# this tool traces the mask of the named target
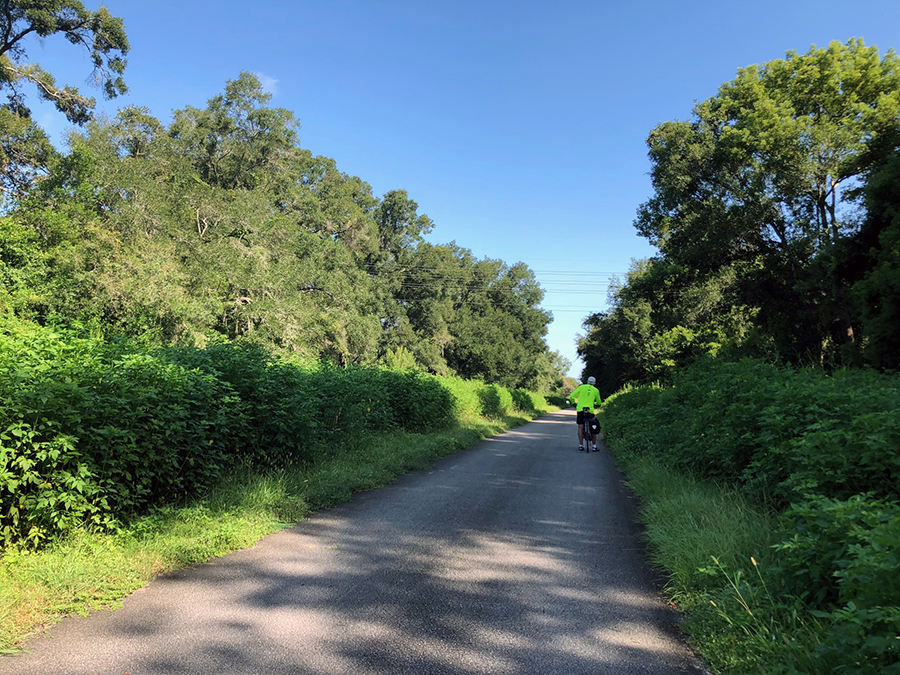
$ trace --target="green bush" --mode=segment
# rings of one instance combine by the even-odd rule
[[[499,385],[493,384],[483,385],[478,389],[477,395],[481,403],[482,414],[488,417],[499,418],[509,414],[513,408],[513,398],[509,390]]]
[[[228,384],[236,394],[238,401],[234,422],[241,424],[240,457],[255,464],[272,467],[306,459],[313,453],[318,429],[316,406],[318,396],[313,385],[301,370],[272,360],[264,350],[254,345],[223,343],[209,346],[205,349],[185,348],[167,348],[162,352],[167,359],[187,368],[196,369]]]
[[[288,363],[251,344],[216,343],[204,349],[180,348],[148,349],[130,342],[107,342],[63,330],[56,331],[12,318],[0,318],[0,532],[5,542],[24,541],[39,544],[80,525],[111,527],[120,519],[195,494],[218,481],[225,471],[239,463],[268,469],[312,462],[322,455],[340,453],[347,435],[400,429],[416,433],[442,428],[463,416],[503,416],[514,408],[513,394],[500,386],[428,375],[418,371],[365,367],[341,368],[329,363]],[[543,399],[519,389],[515,394],[518,407],[531,413]]]
[[[671,389],[639,388],[611,397],[605,404],[604,432],[615,438],[638,434],[644,439],[644,452],[651,452],[667,465],[704,478],[741,486],[782,508],[811,494],[843,499],[866,490],[888,499],[900,498],[900,418],[895,414],[900,407],[900,379],[868,371],[842,372],[829,376],[819,372],[783,370],[758,361],[746,360],[738,363],[702,362],[678,374]]]
[[[792,507],[784,515],[786,540],[775,546],[782,563],[774,572],[788,591],[806,600],[816,616],[832,629],[815,654],[822,662],[840,664],[834,671],[857,675],[900,672],[900,584],[897,579],[900,568],[900,503],[874,499],[869,495],[857,495],[846,500],[813,498]]]
[[[138,511],[150,504],[176,499],[217,481],[236,440],[232,423],[236,400],[230,387],[216,379],[145,354],[130,353],[127,345],[104,343],[5,319],[0,327],[0,481],[0,524],[5,541],[24,540],[38,543],[82,522],[111,525],[114,514]]]
[[[555,406],[559,408],[566,408],[569,404],[567,398],[563,396],[553,395],[549,395],[544,398],[547,404]]]
[[[440,379],[442,385],[449,393],[452,399],[454,414],[456,418],[471,419],[483,416],[482,403],[478,393],[483,384],[477,381],[463,379],[456,377],[444,377]]]
[[[383,368],[339,367],[327,362],[306,364],[282,362],[257,346],[228,344],[211,346],[204,350],[186,349],[169,349],[168,354],[180,363],[199,368],[229,382],[241,399],[249,430],[244,453],[255,461],[271,467],[310,461],[325,448],[339,446],[340,439],[351,433],[364,431],[383,431],[394,428],[416,431],[445,427],[453,417],[453,399],[436,378],[417,371],[399,372]]]
[[[606,399],[600,413],[600,417],[604,440],[619,456],[630,457],[635,455],[660,457],[664,451],[668,427],[660,421],[664,408],[660,401],[670,395],[669,391],[653,386],[644,386],[613,395]]]
[[[56,424],[45,420],[33,425],[21,420],[13,423],[5,422],[0,435],[0,522],[2,540],[6,543],[21,541],[39,543],[55,532],[65,531],[85,522],[102,520],[101,507],[106,505],[100,491],[97,478],[75,447],[74,439],[59,432]],[[8,410],[4,409],[2,413],[6,419]]]
[[[462,417],[502,416],[517,408],[533,413],[544,399],[523,390],[512,393],[500,386],[378,367],[338,367],[329,363],[288,363],[251,344],[219,343],[203,349],[172,347],[151,350],[131,342],[108,342],[9,318],[0,318],[0,531],[4,540],[41,543],[79,525],[113,527],[118,519],[193,495],[218,481],[225,471],[239,463],[268,469],[310,463],[322,455],[340,453],[346,436],[397,429],[418,433],[445,427]]]
[[[385,379],[388,390],[388,396],[393,418],[397,426],[411,432],[424,432],[447,427],[454,419],[454,400],[451,393],[438,378],[412,369],[402,372],[382,371],[381,377]]]
[[[510,392],[515,409],[519,410],[528,414],[533,414],[546,408],[547,402],[544,396],[519,388]]]
[[[900,415],[900,378],[868,371],[844,371],[829,375],[819,372],[782,369],[757,361],[747,360],[737,363],[701,362],[677,374],[672,388],[643,387],[617,394],[606,401],[601,419],[606,439],[615,454],[625,457],[640,455],[693,476],[738,488],[758,504],[783,512],[783,542],[776,547],[778,561],[773,581],[786,597],[802,598],[823,624],[825,636],[814,656],[823,672],[835,672],[859,674],[900,672],[900,584],[896,583],[900,560]]]
[[[870,378],[855,383],[852,377],[843,376],[824,383],[817,382],[796,394],[815,402],[814,411],[791,415],[785,408],[768,410],[764,428],[770,436],[781,440],[755,454],[741,478],[748,488],[771,493],[778,503],[785,504],[807,495],[823,495],[837,499],[846,499],[857,493],[870,492],[885,498],[900,498],[900,417],[897,413],[900,397],[896,393],[865,385]]]
[[[900,566],[900,504],[876,499],[869,495],[857,495],[845,500],[816,497],[794,505],[783,516],[785,532],[790,536],[776,547],[783,562],[780,572],[788,589],[816,609],[826,609],[836,605],[854,604],[865,607],[884,605],[900,605],[900,584],[896,583]]]

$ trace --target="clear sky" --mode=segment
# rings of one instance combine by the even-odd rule
[[[659,0],[534,2],[530,0],[260,0],[254,3],[223,0],[105,0],[110,12],[123,18],[132,48],[125,76],[130,94],[100,107],[111,112],[126,104],[143,106],[167,123],[174,109],[202,106],[242,71],[258,73],[274,95],[271,105],[292,110],[301,123],[301,146],[336,160],[340,170],[368,181],[377,197],[392,189],[404,189],[435,222],[432,243],[455,241],[478,256],[528,264],[547,293],[543,305],[555,315],[547,337],[549,346],[575,362],[575,340],[587,313],[604,309],[610,275],[624,273],[632,260],[655,252],[633,229],[635,209],[650,196],[645,140],[652,127],[664,121],[689,118],[694,103],[711,96],[742,67],[857,36],[884,51],[900,48],[900,0],[785,0],[672,2]],[[31,46],[29,55],[67,84],[84,87],[91,64],[63,40]],[[43,110],[43,122],[54,135],[64,131],[64,120]]]

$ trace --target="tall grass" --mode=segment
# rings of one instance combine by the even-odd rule
[[[686,616],[683,627],[694,647],[717,673],[819,673],[823,660],[812,661],[811,655],[824,633],[823,628],[796,598],[773,594],[766,579],[775,562],[772,546],[777,540],[778,521],[775,516],[755,507],[741,494],[663,467],[650,458],[634,456],[623,462],[629,484],[641,501],[640,514],[654,565],[666,577],[666,594]]]

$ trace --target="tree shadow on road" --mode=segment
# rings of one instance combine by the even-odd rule
[[[478,452],[467,451],[439,463],[431,470],[404,477],[387,489],[360,496],[351,503],[320,514],[290,530],[263,539],[258,546],[195,568],[165,575],[130,599],[106,626],[110,640],[108,663],[121,664],[113,652],[133,649],[128,673],[145,673],[314,673],[323,675],[357,673],[497,674],[702,673],[703,669],[678,637],[674,614],[656,594],[621,480],[606,452],[586,457],[561,439],[561,423],[574,439],[567,416],[557,415],[485,443]],[[472,511],[481,514],[475,524],[469,516]]]

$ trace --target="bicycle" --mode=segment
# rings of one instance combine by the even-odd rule
[[[592,412],[584,408],[582,427],[583,434],[582,434],[585,450],[589,454],[592,450],[596,450],[592,441],[591,419],[593,418]]]

